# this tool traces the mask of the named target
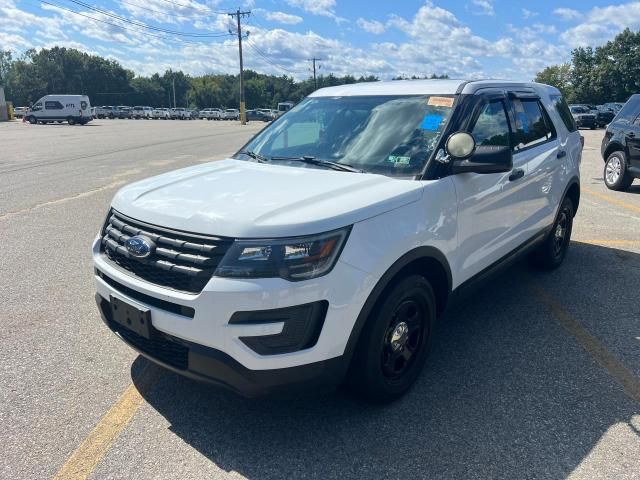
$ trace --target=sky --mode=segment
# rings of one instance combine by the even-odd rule
[[[234,20],[227,14],[239,8],[252,14],[242,19],[243,31],[248,35],[243,41],[244,67],[265,73],[291,76],[298,80],[311,76],[311,58],[318,57],[319,74],[374,75],[384,80],[399,76],[446,74],[454,78],[491,78],[530,80],[545,66],[568,61],[575,46],[600,46],[625,28],[640,29],[640,1],[617,3],[589,0],[537,0],[533,2],[516,2],[509,0],[394,0],[91,0],[0,0],[0,49],[11,50],[17,55],[29,48],[67,46],[116,60],[139,75],[149,75],[170,68],[194,75],[238,72],[238,45]]]

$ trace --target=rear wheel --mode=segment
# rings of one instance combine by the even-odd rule
[[[559,267],[562,263],[565,257],[569,246],[572,230],[574,211],[573,203],[570,198],[565,198],[562,203],[551,231],[543,242],[530,256],[530,262],[533,266],[543,270],[552,270]]]
[[[621,151],[617,151],[610,154],[605,163],[603,175],[605,185],[610,189],[618,191],[626,190],[632,184],[634,177],[627,171],[627,163],[625,154]]]
[[[388,403],[404,395],[414,383],[421,371],[427,358],[435,325],[436,315],[436,302],[432,287],[423,276],[412,274],[398,280],[381,299],[368,320],[359,340],[350,369],[350,377],[349,386],[355,394],[369,401],[380,403]]]

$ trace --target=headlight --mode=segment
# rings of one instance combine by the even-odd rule
[[[236,240],[225,255],[216,270],[214,275],[219,277],[254,278],[272,278],[277,277],[292,281],[299,281],[318,277],[327,274],[334,266],[348,236],[351,227],[311,236],[264,240]]]

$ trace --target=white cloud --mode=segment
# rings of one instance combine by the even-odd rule
[[[524,20],[525,19],[527,19],[532,18],[537,16],[540,14],[538,12],[532,11],[525,8],[523,8],[521,9]]]
[[[640,2],[631,2],[626,4],[603,7],[595,7],[586,14],[582,23],[562,33],[560,37],[569,47],[588,46],[598,46],[613,38],[617,34],[626,28],[634,30],[640,29]]]
[[[335,17],[335,13],[334,9],[336,4],[335,0],[286,0],[288,4],[302,9],[309,13],[316,15],[320,15],[324,16]]]
[[[580,19],[583,15],[578,11],[573,9],[567,8],[558,8],[553,11],[553,14],[557,16],[561,19],[566,21],[570,21]]]
[[[363,30],[370,33],[377,34],[381,34],[385,32],[385,26],[381,22],[374,20],[367,20],[362,18],[358,18],[357,25]]]
[[[493,0],[471,0],[472,5],[473,5],[472,9],[472,13],[479,15],[495,16],[495,13],[493,4]]]
[[[268,20],[283,24],[288,24],[292,25],[301,23],[303,20],[303,18],[299,16],[282,12],[277,11],[275,12],[267,12],[266,15],[267,20]]]

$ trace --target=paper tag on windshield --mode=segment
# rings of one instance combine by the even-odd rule
[[[428,105],[431,106],[447,107],[451,108],[452,107],[454,102],[454,98],[452,97],[443,97],[431,96],[428,100]]]

